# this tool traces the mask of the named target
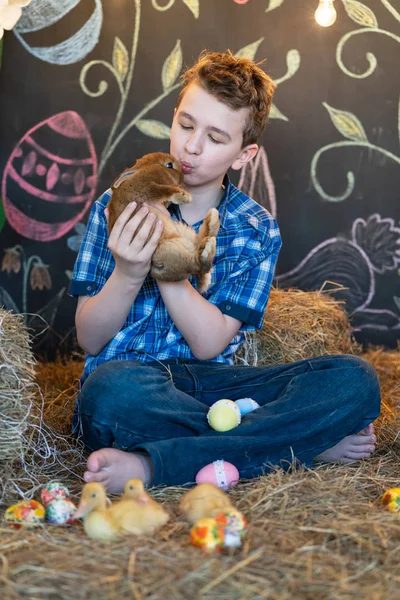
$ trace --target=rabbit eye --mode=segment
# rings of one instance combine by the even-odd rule
[[[173,162],[169,162],[165,164],[166,167],[172,169],[174,168]]]

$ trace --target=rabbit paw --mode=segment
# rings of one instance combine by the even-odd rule
[[[171,203],[176,204],[183,204],[191,202],[192,198],[192,197],[190,193],[183,190],[173,194],[170,198]]]
[[[212,262],[215,252],[216,246],[216,242],[215,238],[209,238],[206,242],[200,254],[200,261],[203,267],[210,269],[212,264]]]

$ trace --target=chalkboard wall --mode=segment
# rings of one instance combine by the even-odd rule
[[[76,347],[74,327],[75,300],[66,295],[71,273],[91,205],[117,174],[146,152],[169,150],[168,136],[182,69],[192,63],[202,49],[227,50],[256,59],[278,84],[273,110],[256,161],[240,173],[231,173],[232,180],[277,216],[284,240],[274,284],[308,290],[336,286],[336,296],[344,300],[359,340],[394,347],[400,337],[400,229],[399,176],[400,172],[399,125],[400,4],[398,0],[336,0],[337,19],[335,25],[324,29],[313,19],[318,0],[32,0],[12,32],[5,32],[0,81],[0,165],[2,176],[0,219],[0,304],[23,314],[35,334],[36,352],[50,358],[58,351],[71,353]]]

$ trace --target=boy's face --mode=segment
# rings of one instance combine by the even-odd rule
[[[209,188],[220,187],[224,176],[229,168],[239,169],[255,155],[258,147],[255,143],[242,148],[243,134],[248,114],[248,108],[236,110],[232,109],[207,92],[196,83],[191,83],[186,90],[179,106],[175,112],[171,130],[170,152],[178,159],[182,166],[185,184],[188,188],[201,186]]]

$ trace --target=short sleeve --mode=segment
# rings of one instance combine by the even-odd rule
[[[280,248],[282,244],[278,226],[275,220],[271,217],[262,221],[253,216],[248,219],[247,224],[236,234],[232,241],[231,246],[237,249],[233,252],[229,251],[225,260],[230,262],[228,268],[216,264],[216,284],[210,288],[210,295],[206,298],[214,304],[224,313],[243,322],[241,330],[245,332],[262,328],[265,311],[268,301]]]
[[[98,293],[105,283],[112,271],[114,266],[114,260],[111,253],[108,248],[108,236],[107,223],[104,211],[107,205],[109,198],[109,194],[107,190],[93,205],[90,214],[86,230],[78,254],[74,267],[72,278],[68,293],[73,297],[77,297],[81,295],[92,296]]]

